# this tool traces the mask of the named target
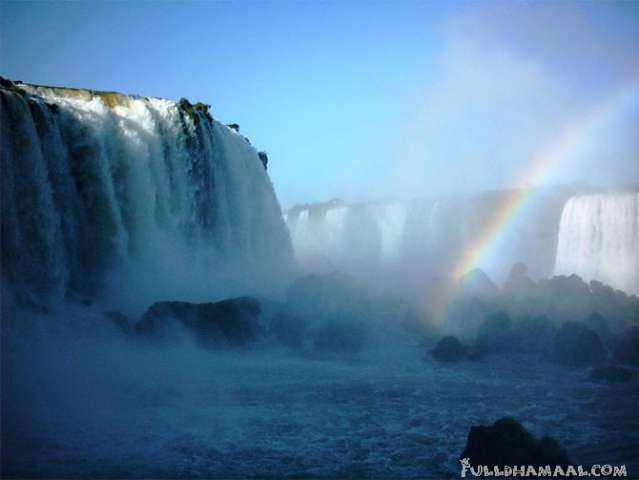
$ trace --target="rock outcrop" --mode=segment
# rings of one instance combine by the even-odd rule
[[[434,359],[443,362],[457,362],[468,359],[468,347],[464,345],[454,336],[447,336],[440,340],[432,351],[431,353]]]
[[[161,302],[153,304],[144,314],[141,321],[135,327],[136,333],[151,338],[159,339],[168,337],[175,331],[176,327],[182,327],[195,338],[197,342],[206,347],[213,347],[222,345],[235,346],[241,346],[257,341],[264,332],[259,318],[261,309],[258,301],[251,297],[241,297],[213,303]]]
[[[616,362],[633,366],[636,368],[639,367],[639,327],[631,327],[618,337],[614,343],[613,350],[613,357]]]
[[[504,466],[524,465],[541,466],[559,466],[564,467],[572,463],[563,448],[551,437],[536,438],[524,428],[521,424],[511,417],[506,417],[497,421],[491,426],[472,426],[470,430],[465,448],[459,459],[468,458],[471,465]]]
[[[559,330],[556,335],[554,341],[551,354],[551,358],[558,363],[564,365],[578,367],[602,365],[607,360],[607,353],[598,335],[581,323],[575,322],[566,322]]]

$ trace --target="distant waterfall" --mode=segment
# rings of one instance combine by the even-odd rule
[[[561,218],[555,268],[555,274],[576,274],[587,280],[598,280],[630,293],[639,294],[639,193],[628,193],[626,194],[609,194],[587,195],[572,198],[567,202]]]
[[[306,261],[309,257],[325,259],[325,264],[369,280],[379,279],[385,285],[400,285],[418,289],[439,277],[447,276],[463,252],[470,248],[492,214],[508,197],[508,191],[415,199],[407,201],[376,202],[353,204],[337,201],[299,206],[288,212],[287,223],[291,231],[295,252],[302,264],[312,271],[318,263]],[[534,201],[512,221],[500,237],[500,245],[477,265],[497,283],[503,282],[515,261],[525,263],[532,278],[545,278],[557,274],[577,274],[587,281],[595,279],[630,293],[639,293],[639,193],[590,193],[584,196],[576,186],[542,189]]]
[[[20,296],[33,301],[55,300],[70,295],[97,296],[108,282],[128,295],[137,295],[136,289],[155,290],[155,298],[200,290],[212,292],[254,284],[260,276],[266,278],[293,266],[291,243],[275,193],[256,151],[243,136],[212,119],[205,105],[84,90],[37,87],[3,81],[0,91],[2,222],[2,282]]]

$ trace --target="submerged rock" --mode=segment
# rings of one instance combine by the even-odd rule
[[[447,336],[440,340],[431,353],[436,360],[444,362],[456,362],[464,360],[468,358],[468,348],[464,345],[454,336]]]
[[[551,354],[551,358],[556,362],[564,365],[580,367],[586,366],[601,365],[606,361],[607,353],[601,341],[599,335],[582,324],[577,322],[566,322],[559,330],[555,337]]]
[[[145,313],[142,319],[135,327],[136,332],[142,335],[153,338],[165,338],[171,335],[175,326],[182,326],[193,335],[198,342],[204,346],[209,347],[221,344],[240,346],[256,341],[262,335],[262,327],[259,321],[260,303],[252,297],[239,297],[214,303],[160,302],[153,304]]]
[[[468,458],[471,465],[506,466],[523,465],[542,466],[549,465],[554,466],[559,465],[564,467],[572,463],[563,448],[551,437],[536,438],[524,428],[521,424],[511,417],[506,417],[497,421],[491,426],[471,426],[465,448],[459,459]]]

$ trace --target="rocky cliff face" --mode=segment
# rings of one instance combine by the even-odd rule
[[[436,198],[424,198],[411,201],[353,204],[337,201],[293,207],[285,214],[297,256],[311,270],[336,268],[364,277],[394,275],[402,281],[415,285],[434,278],[449,275],[460,256],[473,246],[493,214],[511,196],[508,190]],[[631,293],[637,293],[637,247],[637,193],[599,193],[593,188],[572,186],[543,189],[536,193],[535,199],[501,227],[490,255],[483,256],[477,265],[500,284],[514,262],[524,262],[532,278],[542,278],[558,274],[578,274],[586,280],[599,280]]]
[[[268,284],[291,270],[293,259],[290,240],[272,184],[256,151],[243,136],[213,119],[207,105],[107,92],[34,86],[2,80],[0,92],[2,223],[2,256],[3,286],[24,300],[46,302],[70,296],[96,297],[110,292],[120,296],[132,295],[131,290],[144,290],[150,302],[158,297],[153,293],[181,298],[206,290],[207,295],[254,287],[262,277]]]

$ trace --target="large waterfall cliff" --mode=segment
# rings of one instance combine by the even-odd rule
[[[381,283],[406,287],[418,287],[434,278],[448,276],[464,251],[471,248],[494,212],[509,198],[508,190],[416,200],[352,204],[337,201],[293,207],[286,215],[296,254],[309,270],[317,270],[337,268],[368,279],[381,278]],[[598,280],[630,293],[639,293],[639,229],[637,193],[594,193],[597,189],[577,185],[544,189],[538,192],[535,201],[523,209],[500,230],[492,255],[481,256],[478,266],[499,282],[503,281],[515,262],[525,262],[532,277],[541,278],[562,274],[577,274],[587,281]]]
[[[627,292],[639,294],[639,193],[621,193],[617,194],[576,196],[568,201],[563,211],[560,227],[555,269],[555,273],[560,274],[576,273],[586,279],[594,279],[602,281]]]
[[[4,286],[24,300],[42,302],[73,296],[94,298],[113,294],[125,297],[147,294],[151,300],[164,296],[221,295],[258,287],[261,279],[272,286],[277,273],[284,275],[294,265],[290,240],[274,190],[258,154],[247,139],[212,118],[206,105],[86,90],[33,86],[4,80],[0,90],[1,108],[2,272]]]
[[[311,268],[336,268],[367,275],[396,273],[400,280],[420,284],[435,277],[448,276],[461,252],[471,246],[493,213],[509,196],[508,190],[473,194],[425,198],[408,201],[398,201],[352,204],[336,201],[323,204],[311,204],[291,209],[286,216],[296,253]],[[505,277],[514,262],[525,262],[530,268],[530,273],[536,277],[548,276],[552,271],[561,206],[571,194],[570,188],[542,192],[543,201],[537,203],[509,225],[503,232],[503,240],[499,248],[499,258],[485,258],[479,266],[498,279]]]

